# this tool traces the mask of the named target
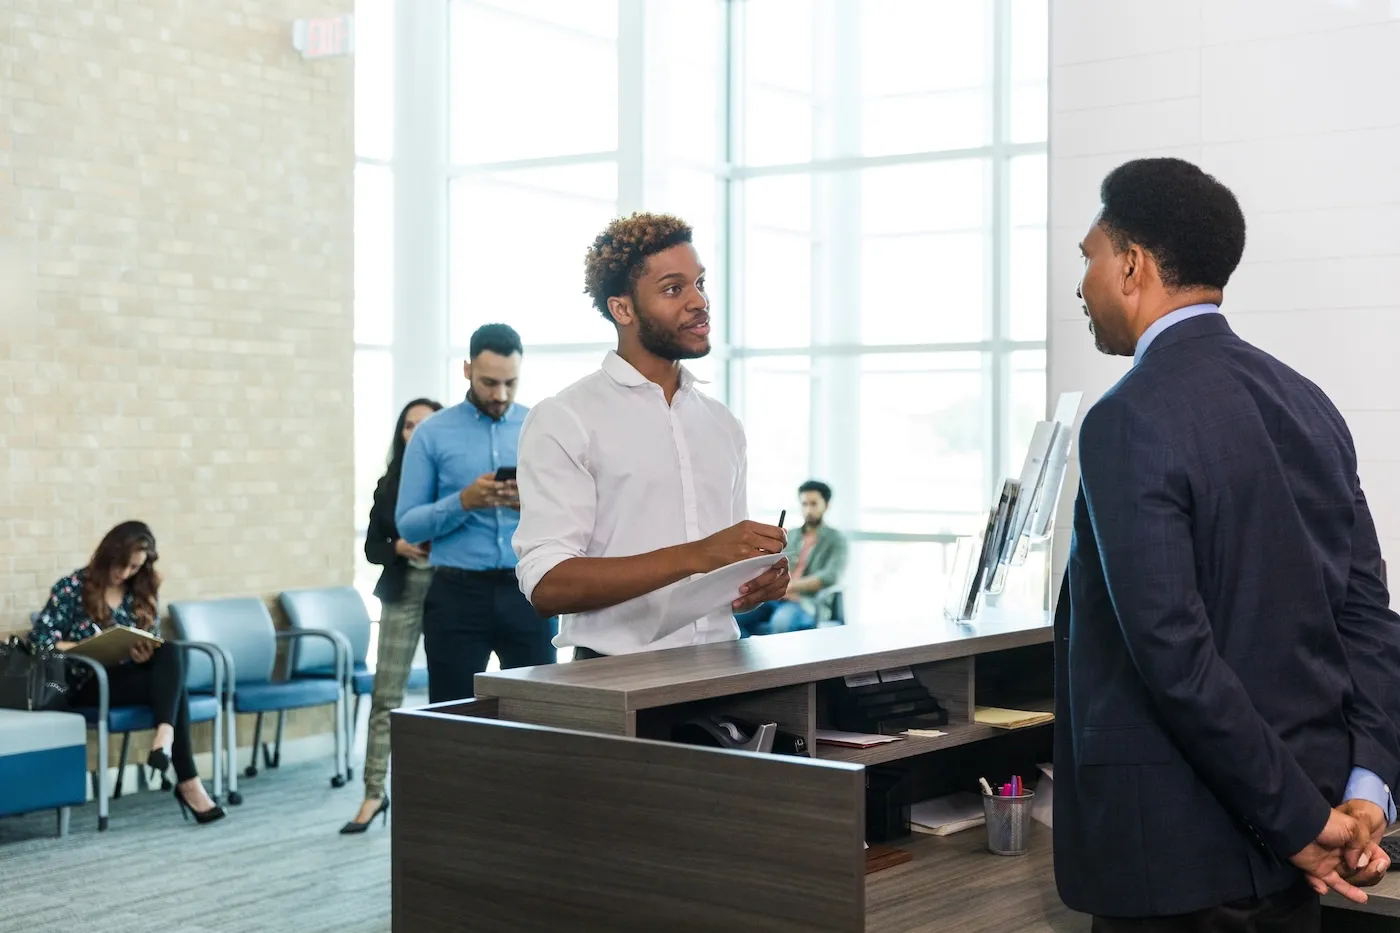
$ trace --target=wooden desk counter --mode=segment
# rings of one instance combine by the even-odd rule
[[[992,612],[971,623],[952,623],[941,618],[925,623],[890,626],[843,626],[575,662],[480,674],[474,679],[477,696],[573,703],[597,708],[633,711],[768,689],[864,672],[926,663],[1051,642],[1053,635],[1048,613],[1000,614]]]
[[[466,915],[480,933],[605,933],[710,933],[724,928],[756,933],[857,933],[871,930],[982,929],[962,894],[940,894],[969,908],[966,927],[939,925],[949,915],[933,896],[968,869],[934,863],[912,876],[900,866],[888,871],[930,895],[909,898],[881,877],[867,881],[865,852],[867,775],[862,766],[910,758],[910,774],[942,774],[931,754],[996,737],[999,731],[972,721],[977,702],[1000,706],[1030,680],[1048,697],[1052,670],[1044,655],[1054,636],[1045,612],[988,617],[969,624],[841,627],[478,675],[475,698],[395,713],[394,911],[396,933],[448,933]],[[842,676],[906,668],[949,713],[943,736],[902,739],[871,750],[816,746],[815,732],[840,718],[832,701]],[[716,714],[778,724],[780,732],[806,737],[807,755],[753,754],[674,743],[675,726]],[[1029,861],[986,856],[986,868],[1036,874]],[[955,859],[960,850],[914,841]],[[990,902],[1009,899],[992,884],[985,893]],[[1049,736],[1042,726],[1025,734],[1030,742]]]

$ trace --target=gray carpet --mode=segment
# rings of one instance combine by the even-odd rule
[[[174,799],[158,791],[128,794],[112,802],[110,830],[96,832],[96,804],[73,809],[69,838],[56,839],[54,811],[0,818],[0,933],[64,933],[89,929],[112,933],[160,930],[188,933],[256,933],[275,931],[310,933],[387,933],[390,929],[390,845],[388,828],[377,821],[368,834],[341,838],[336,830],[353,815],[363,792],[359,778],[343,789],[330,788],[328,759],[290,764],[239,783],[245,802],[218,823],[202,826],[184,822]]]

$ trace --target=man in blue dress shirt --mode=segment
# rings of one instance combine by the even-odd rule
[[[519,435],[528,409],[514,403],[523,352],[520,336],[506,324],[488,324],[474,332],[464,370],[470,384],[466,401],[429,417],[416,429],[405,453],[395,517],[402,538],[416,544],[431,543],[430,561],[435,571],[423,609],[423,632],[428,664],[431,703],[474,696],[474,675],[484,670],[493,651],[503,669],[555,662],[554,619],[542,619],[521,593],[516,579],[512,539],[519,521],[519,501],[515,480],[496,481],[499,468],[516,466]]]

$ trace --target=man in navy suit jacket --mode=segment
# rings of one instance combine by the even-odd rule
[[[1345,422],[1320,388],[1234,334],[1218,308],[1244,248],[1245,221],[1232,192],[1196,167],[1178,159],[1127,162],[1109,175],[1101,186],[1102,209],[1081,245],[1086,264],[1080,291],[1098,349],[1134,359],[1133,368],[1085,415],[1079,436],[1081,482],[1074,508],[1072,553],[1056,615],[1055,859],[1058,888],[1067,906],[1095,915],[1095,931],[1318,930],[1321,893],[1329,887],[1358,901],[1389,865],[1376,842],[1395,812],[1389,789],[1400,777],[1400,619],[1389,610],[1377,536],[1358,480],[1355,450]]]

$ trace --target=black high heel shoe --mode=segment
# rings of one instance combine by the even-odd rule
[[[184,817],[187,822],[192,814],[197,824],[202,825],[223,819],[227,814],[224,808],[216,803],[209,809],[202,811],[196,811],[185,799],[178,785],[172,790]]]
[[[162,748],[157,748],[151,750],[146,761],[147,766],[157,773],[163,776],[170,766],[170,761],[169,756],[166,750]]]
[[[382,798],[378,807],[366,822],[349,821],[340,829],[339,834],[360,834],[366,832],[377,817],[383,817],[383,821],[387,826],[387,816],[390,806],[390,801],[387,794]]]

